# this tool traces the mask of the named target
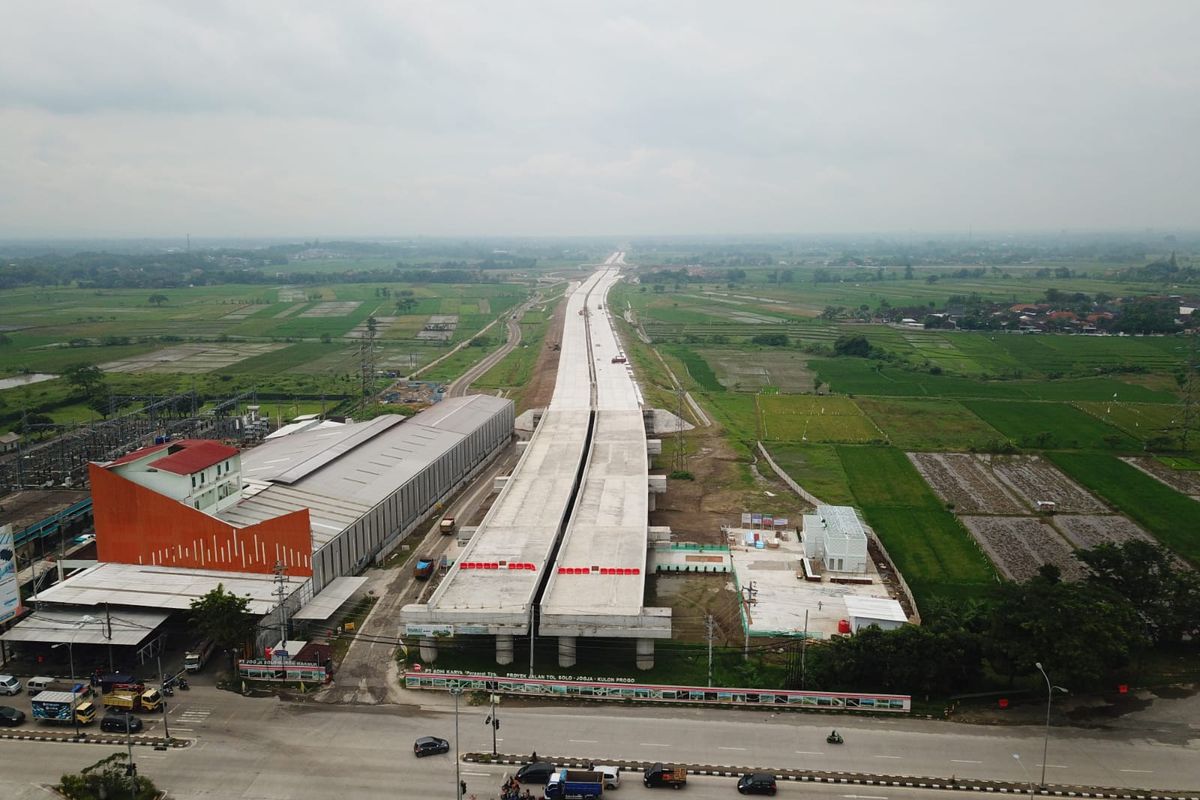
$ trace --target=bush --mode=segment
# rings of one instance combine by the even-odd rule
[[[56,789],[70,800],[104,800],[108,798],[132,798],[136,800],[153,800],[159,796],[159,790],[149,778],[128,774],[129,765],[127,753],[117,752],[74,774],[63,774]]]

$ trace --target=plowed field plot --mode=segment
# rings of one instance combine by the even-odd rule
[[[98,365],[102,371],[113,373],[175,373],[198,374],[228,367],[241,361],[287,347],[284,343],[237,343],[233,344],[186,344],[157,350],[140,356]]]
[[[1042,565],[1050,563],[1060,568],[1063,580],[1075,580],[1083,575],[1083,567],[1072,555],[1073,548],[1045,519],[1029,517],[990,517],[964,516],[962,521],[1002,574],[1011,580],[1022,581],[1034,576]]]
[[[953,504],[955,511],[959,513],[1006,514],[1027,514],[1032,509],[1020,502],[1010,489],[997,479],[979,458],[970,454],[942,453],[908,453],[909,458],[928,483],[944,502]]]
[[[1119,544],[1134,539],[1153,541],[1142,529],[1124,516],[1114,515],[1058,515],[1053,518],[1053,523],[1065,537],[1079,549],[1090,549],[1102,544],[1109,543]]]
[[[1009,457],[1000,456],[991,458],[991,468],[995,475],[1008,486],[1032,508],[1036,508],[1037,501],[1053,501],[1058,512],[1104,513],[1109,509],[1099,500],[1058,470],[1054,465],[1037,456],[1021,456]]]
[[[299,316],[304,318],[327,317],[339,317],[351,314],[363,303],[359,301],[334,301],[330,302],[321,302],[303,312]]]
[[[1147,457],[1128,457],[1121,460],[1150,475],[1166,485],[1195,499],[1200,499],[1200,472],[1193,470],[1177,470],[1155,458]]]

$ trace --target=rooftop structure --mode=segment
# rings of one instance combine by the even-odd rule
[[[892,599],[869,596],[846,595],[844,599],[851,630],[856,633],[862,628],[874,625],[886,630],[897,628],[907,623],[908,619],[900,603]]]
[[[811,558],[820,559],[827,571],[862,574],[866,572],[869,561],[867,547],[867,534],[853,507],[843,506],[818,505],[815,514],[804,514],[803,536],[806,554]]]

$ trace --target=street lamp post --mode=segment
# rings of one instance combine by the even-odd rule
[[[73,657],[73,642],[67,641],[52,645],[52,648],[57,648],[65,645],[68,649],[70,667],[72,700],[71,709],[72,720],[74,725],[75,737],[77,740],[80,736],[80,732],[77,714],[77,707],[76,678]]]
[[[160,699],[162,708],[164,727],[164,735],[166,739],[170,740],[168,717],[167,716],[167,705],[166,696],[160,687]],[[159,676],[166,675],[162,672],[161,661],[161,652],[156,653],[157,668]]]
[[[1057,689],[1065,693],[1069,692],[1064,687],[1053,685],[1040,662],[1036,662],[1035,666],[1042,675],[1046,682],[1047,688],[1047,700],[1043,755],[1041,779],[1040,787],[1046,787],[1046,771],[1048,751],[1048,741],[1050,724],[1051,704],[1054,689]]]
[[[461,686],[455,685],[450,688],[455,700],[455,795],[458,800],[463,800],[462,784],[460,770],[459,731],[459,697],[462,691]]]
[[[1034,794],[1032,778],[1028,772],[1020,758],[1020,754],[1014,753],[1013,757],[1020,766],[1027,780],[1030,794]]]

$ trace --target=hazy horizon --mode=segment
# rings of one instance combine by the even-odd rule
[[[1174,0],[1144,4],[1082,2],[766,4],[689,3],[364,5],[333,10],[318,2],[180,5],[120,1],[87,8],[56,1],[0,9],[0,24],[15,34],[0,53],[0,240],[266,239],[730,237],[1121,234],[1143,236],[1196,231],[1200,208],[1194,188],[1200,175],[1200,54],[1192,41],[1200,6]]]

